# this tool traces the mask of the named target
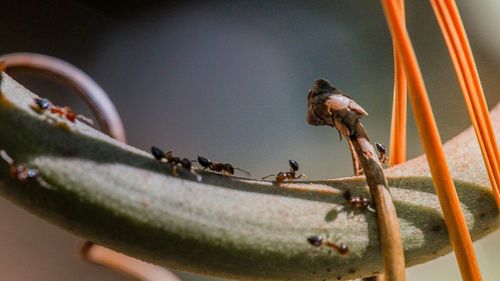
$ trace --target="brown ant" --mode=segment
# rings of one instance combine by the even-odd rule
[[[364,209],[373,210],[370,205],[370,200],[362,195],[357,196],[353,196],[351,192],[349,190],[345,191],[343,195],[348,204],[352,207],[359,210]]]
[[[380,143],[376,142],[375,144],[379,155],[379,160],[382,164],[386,164],[388,161],[387,151],[384,145]]]
[[[347,244],[342,242],[338,244],[327,240],[325,242],[321,236],[317,235],[315,235],[308,237],[307,240],[312,246],[319,247],[324,246],[332,248],[338,252],[339,254],[344,256],[348,254],[349,253],[349,249]]]
[[[184,169],[188,170],[194,175],[195,175],[198,181],[201,181],[201,176],[192,170],[192,165],[191,160],[190,160],[186,158],[174,157],[172,151],[169,151],[165,153],[160,148],[153,146],[151,148],[151,152],[155,159],[156,159],[162,162],[169,164],[172,169],[172,173],[173,173],[175,177],[177,175],[176,171],[179,166],[183,167]]]
[[[309,180],[307,176],[305,174],[301,174],[297,176],[296,172],[299,170],[299,165],[297,161],[293,160],[289,160],[290,171],[288,172],[279,172],[277,175],[273,174],[266,176],[260,179],[263,180],[269,177],[275,176],[275,181],[278,185],[279,184],[283,183],[286,179],[289,182],[291,182],[302,177],[306,178],[306,180]]]
[[[222,163],[214,162],[204,157],[200,156],[198,156],[197,161],[203,168],[204,169],[208,169],[215,172],[218,172],[225,175],[234,175],[236,169],[237,170],[241,172],[242,172],[248,176],[252,175],[248,171],[235,167],[228,163]]]
[[[0,156],[10,167],[10,171],[11,177],[24,183],[25,182],[36,181],[44,187],[48,187],[48,184],[42,179],[40,174],[38,170],[33,168],[30,168],[23,164],[17,163],[7,154],[5,150],[0,150]]]
[[[50,110],[50,112],[60,116],[64,118],[73,123],[74,123],[76,119],[88,125],[93,126],[93,121],[87,117],[75,113],[71,108],[66,106],[62,107],[57,106],[52,104],[48,99],[44,98],[34,98],[35,104],[32,108],[39,113],[41,113],[46,110]]]

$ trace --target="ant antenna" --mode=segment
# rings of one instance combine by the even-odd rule
[[[268,175],[264,177],[263,177],[259,180],[263,180],[270,177],[274,177],[277,175],[273,174],[269,174],[271,175]]]
[[[239,171],[243,173],[247,176],[250,177],[251,175],[252,174],[248,171],[237,167],[234,167],[234,169]]]
[[[310,182],[310,178],[305,174],[302,174],[298,176],[297,179],[302,178],[300,177],[304,177],[306,181]]]

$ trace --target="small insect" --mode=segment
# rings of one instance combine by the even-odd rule
[[[60,116],[74,123],[76,119],[90,126],[94,125],[92,120],[85,116],[75,113],[71,108],[66,106],[62,107],[57,106],[52,104],[48,99],[44,98],[34,98],[35,103],[32,107],[36,112],[41,113],[46,110],[50,110],[51,112]]]
[[[165,153],[160,148],[153,146],[151,148],[151,152],[154,158],[158,160],[171,166],[173,174],[176,175],[177,167],[182,167],[187,170],[189,170],[192,174],[196,176],[198,181],[201,181],[201,176],[194,171],[192,169],[192,161],[186,158],[174,157],[172,151],[169,151]]]
[[[36,181],[44,187],[48,187],[48,184],[42,179],[40,174],[38,170],[33,168],[30,168],[23,164],[17,163],[7,154],[5,150],[0,150],[0,156],[10,167],[10,171],[11,177],[20,181],[21,182],[25,182]]]
[[[352,207],[356,209],[368,209],[370,206],[370,200],[367,198],[361,195],[357,196],[353,196],[352,193],[348,190],[346,191],[345,191],[343,195],[348,204]]]
[[[222,163],[214,162],[204,157],[200,156],[198,156],[197,161],[203,168],[204,169],[208,169],[215,172],[218,172],[225,175],[234,175],[235,171],[236,169],[250,177],[251,173],[245,170],[235,167],[228,163]]]
[[[35,179],[37,178],[39,174],[38,170],[31,168],[29,168],[23,164],[19,164],[15,163],[13,159],[3,150],[0,150],[0,155],[2,159],[10,165],[10,173],[12,177],[19,180],[24,182],[28,180]]]
[[[309,180],[307,176],[305,174],[301,174],[297,176],[297,172],[299,169],[299,165],[297,161],[293,160],[289,160],[290,171],[288,172],[279,172],[277,175],[273,174],[266,176],[260,179],[263,180],[269,177],[275,176],[275,181],[278,185],[279,184],[283,183],[286,179],[288,182],[291,182],[302,177],[306,178],[306,180]]]
[[[386,149],[384,145],[380,143],[376,142],[378,143],[375,143],[377,151],[378,151],[379,156],[379,160],[382,164],[386,164],[388,162],[388,158]]]
[[[332,248],[338,252],[339,254],[344,256],[348,254],[349,253],[349,249],[347,244],[342,242],[338,244],[327,240],[325,241],[321,236],[317,235],[314,235],[309,237],[308,236],[307,240],[312,246],[319,247],[323,246],[327,247]]]

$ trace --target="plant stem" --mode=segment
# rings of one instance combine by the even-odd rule
[[[37,169],[51,188],[45,188],[34,182],[22,182],[11,177],[8,164],[0,160],[0,195],[52,223],[77,235],[119,252],[156,264],[187,271],[239,280],[308,280],[353,279],[371,275],[382,270],[378,229],[375,213],[365,212],[363,220],[351,220],[346,224],[348,214],[340,210],[345,207],[344,190],[366,195],[366,181],[358,177],[290,184],[290,188],[282,189],[262,181],[239,179],[201,171],[202,182],[196,181],[190,173],[181,170],[178,177],[172,176],[169,169],[159,163],[149,154],[114,140],[79,122],[71,123],[35,112],[32,108],[35,96],[3,73],[0,88],[0,147],[8,152],[15,161]],[[424,156],[392,168],[386,173],[400,218],[408,267],[425,262],[450,252],[449,241]],[[452,169],[457,177],[456,188],[466,212],[466,217],[473,239],[478,239],[499,228],[498,209],[491,192],[482,165],[480,152],[471,129],[454,139],[446,147]],[[307,241],[307,236],[324,233],[341,238],[349,244],[349,254],[345,256],[312,247]],[[500,127],[500,107],[493,112],[494,124]],[[462,164],[467,157],[467,165]]]
[[[359,119],[354,125],[354,133],[350,138],[357,154],[364,172],[376,210],[379,227],[381,247],[384,263],[385,280],[398,281],[406,280],[405,273],[405,264],[403,247],[400,234],[400,229],[395,207],[390,193],[388,189],[388,183],[384,175],[383,169],[373,146],[370,142],[365,130]]]

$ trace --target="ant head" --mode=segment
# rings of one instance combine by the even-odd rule
[[[224,164],[224,170],[228,173],[232,175],[234,174],[234,167],[230,164]]]
[[[289,165],[293,171],[298,171],[299,167],[299,165],[297,161],[293,160],[289,160]]]
[[[386,153],[386,149],[384,145],[380,143],[377,142],[376,144],[376,148],[379,153]]]
[[[151,152],[155,159],[160,160],[165,156],[164,152],[160,149],[154,146],[151,147]]]
[[[35,102],[40,109],[44,110],[49,108],[50,104],[50,102],[45,98],[35,98]]]
[[[318,247],[322,245],[323,239],[322,237],[318,235],[314,235],[307,238],[307,241],[312,245],[316,247]]]
[[[197,160],[200,165],[204,168],[208,168],[210,165],[211,161],[208,159],[201,156],[198,156]]]
[[[348,246],[346,243],[340,243],[338,246],[338,252],[342,255],[347,255],[349,251]]]

